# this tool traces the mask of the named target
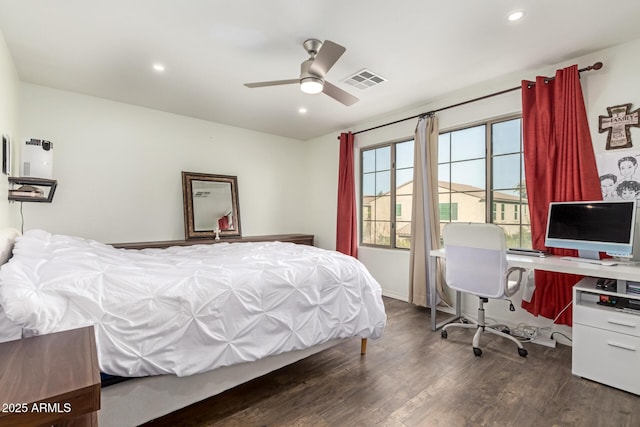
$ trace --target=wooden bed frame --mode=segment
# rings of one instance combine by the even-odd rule
[[[192,376],[182,377],[171,375],[164,375],[133,379],[103,388],[101,394],[101,408],[97,415],[100,427],[119,427],[127,425],[139,425],[168,414],[192,404],[221,393],[236,386],[254,379],[349,340],[350,339],[338,339],[306,349],[271,356],[257,361],[224,367]],[[367,339],[361,339],[361,354],[365,354]]]
[[[338,339],[306,349],[272,356],[253,362],[224,367],[192,376],[182,377],[167,375],[149,377],[130,380],[103,388],[101,409],[98,413],[99,425],[103,427],[108,426],[138,425],[163,416],[197,402],[216,395],[234,387],[344,342],[350,339]],[[111,245],[117,248],[131,249],[164,248],[172,246],[187,246],[197,244],[214,244],[219,242],[209,239],[182,240],[150,242],[116,243]],[[314,236],[301,234],[277,235],[245,237],[221,240],[225,242],[251,242],[280,241],[313,246]],[[361,355],[366,353],[367,338],[361,340]]]

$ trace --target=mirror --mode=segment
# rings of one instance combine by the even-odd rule
[[[186,172],[182,171],[185,235],[185,239],[210,238],[215,238],[217,229],[220,237],[241,237],[240,217],[238,200],[237,177],[233,176]]]

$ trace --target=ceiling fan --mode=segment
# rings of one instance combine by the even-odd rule
[[[342,103],[348,107],[358,101],[358,98],[341,89],[325,80],[325,76],[329,70],[347,49],[342,46],[329,40],[322,42],[316,39],[308,39],[302,45],[311,57],[302,63],[301,66],[300,78],[296,79],[281,80],[251,83],[245,83],[245,86],[252,88],[291,84],[300,84],[300,89],[304,92],[310,94],[316,94],[321,92]]]

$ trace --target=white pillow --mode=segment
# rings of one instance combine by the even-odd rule
[[[0,265],[4,264],[11,258],[13,247],[15,243],[16,238],[20,236],[20,231],[14,228],[2,228],[0,231]]]

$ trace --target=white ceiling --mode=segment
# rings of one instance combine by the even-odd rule
[[[22,81],[72,91],[202,119],[303,140],[334,132],[397,110],[427,103],[449,92],[515,72],[543,67],[640,37],[640,0],[461,0],[437,1],[421,0],[315,0],[224,0],[0,0],[0,26]],[[324,95],[306,95],[295,85],[248,89],[242,83],[298,78],[300,63],[308,57],[301,44],[307,38],[329,39],[348,48],[326,79],[361,99],[349,108]],[[341,81],[365,67],[389,80],[364,92]],[[515,9],[525,10],[525,17],[515,24],[505,18]],[[164,63],[166,70],[162,75],[151,70],[154,62]],[[300,106],[309,110],[304,116],[298,113]]]

